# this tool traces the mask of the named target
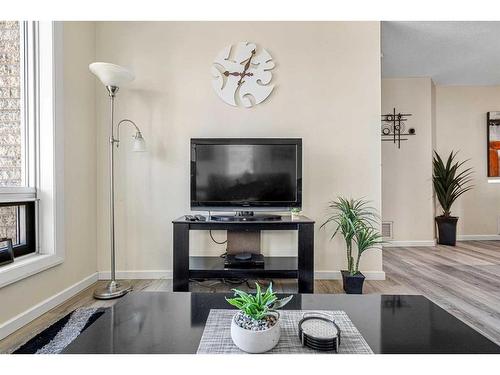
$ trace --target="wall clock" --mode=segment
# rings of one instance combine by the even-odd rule
[[[256,47],[256,44],[248,42],[240,42],[234,45],[230,45],[221,50],[215,59],[211,70],[213,79],[212,84],[214,90],[221,99],[228,104],[235,106],[251,107],[263,102],[270,95],[273,90],[275,85],[271,84],[272,76],[272,70],[275,66],[271,56],[265,49]]]

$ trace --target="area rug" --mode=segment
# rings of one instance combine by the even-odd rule
[[[58,354],[101,316],[105,313],[106,309],[102,308],[79,308],[68,314],[16,349],[12,354]]]
[[[337,324],[340,328],[341,332],[341,342],[339,348],[339,354],[374,354],[370,347],[344,311],[280,310],[281,337],[276,347],[267,353],[272,354],[326,354],[332,352],[319,352],[303,346],[302,345],[298,335],[298,324],[305,312],[318,312],[330,316]],[[237,310],[215,309],[211,309],[204,330],[197,352],[197,354],[245,354],[233,342],[231,338],[231,319]]]

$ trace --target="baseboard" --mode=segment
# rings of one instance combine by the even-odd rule
[[[173,279],[173,272],[170,270],[132,270],[130,271],[116,271],[116,275],[117,279],[137,279],[141,280],[154,279]],[[99,280],[110,280],[110,271],[100,271],[98,274]]]
[[[341,271],[314,271],[314,278],[318,280],[338,280],[342,279]],[[386,276],[384,271],[362,271],[366,278],[366,280],[385,280]]]
[[[386,241],[388,242],[383,244],[383,247],[425,247],[436,246],[436,241],[435,239],[433,240],[425,240],[403,241]]]
[[[436,240],[419,240],[415,241],[389,241],[382,246],[384,247],[423,247],[436,246],[437,242]],[[500,235],[494,234],[492,235],[457,235],[457,241],[500,241]]]
[[[500,239],[500,235],[494,235],[496,234],[492,235],[457,235],[457,241],[499,241]]]
[[[94,273],[60,292],[52,296],[5,322],[0,325],[0,339],[4,338],[32,321],[53,308],[59,305],[96,282],[98,279],[98,273]]]

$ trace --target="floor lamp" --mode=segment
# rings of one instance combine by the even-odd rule
[[[111,279],[106,286],[97,288],[94,292],[94,298],[99,299],[111,299],[120,297],[126,294],[132,289],[129,283],[121,281],[116,281],[115,266],[115,237],[114,214],[114,148],[119,146],[120,138],[120,125],[127,124],[134,126],[136,132],[134,136],[133,151],[137,152],[141,152],[145,151],[145,142],[139,128],[133,121],[126,119],[119,121],[116,125],[116,137],[115,135],[114,112],[114,102],[116,94],[121,86],[130,82],[135,78],[133,72],[123,67],[113,64],[100,62],[96,62],[89,65],[90,71],[95,74],[106,88],[109,94],[111,115],[109,144],[110,182],[110,192],[109,196],[110,204],[110,237],[111,259]]]

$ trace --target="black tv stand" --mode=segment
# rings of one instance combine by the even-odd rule
[[[255,214],[251,211],[242,211],[244,212],[239,212],[235,215],[211,215],[209,219],[215,221],[235,222],[258,221],[280,221],[283,217],[279,215],[265,214]]]
[[[280,220],[259,220],[229,221],[217,220],[211,217],[204,221],[188,221],[184,216],[173,221],[173,291],[189,291],[189,279],[202,279],[211,278],[216,279],[245,278],[250,279],[271,278],[287,278],[298,279],[298,293],[313,293],[314,289],[314,221],[304,216],[293,218],[289,216],[280,217]],[[190,256],[189,235],[190,230],[219,230],[249,232],[271,231],[278,230],[296,230],[298,234],[297,256],[285,257],[278,256],[264,257],[264,267],[234,268],[225,267],[224,259],[218,256]],[[257,219],[259,215],[251,217]]]

